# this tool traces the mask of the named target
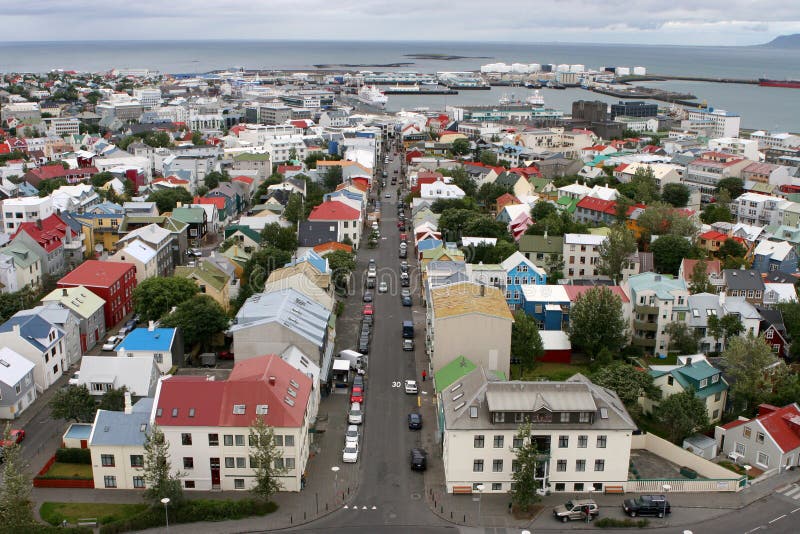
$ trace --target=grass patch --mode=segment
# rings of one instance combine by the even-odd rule
[[[52,525],[57,526],[65,520],[71,524],[75,524],[79,519],[92,518],[97,518],[100,524],[105,524],[117,521],[123,521],[142,513],[149,507],[145,504],[122,504],[100,503],[72,503],[46,502],[41,505],[39,513],[43,520]]]
[[[743,467],[730,461],[726,460],[720,460],[717,464],[737,474],[747,476],[748,480],[755,478],[750,475],[745,471]]]
[[[577,373],[589,374],[589,367],[585,365],[580,365],[549,362],[543,362],[537,364],[533,369],[522,372],[522,380],[541,380],[543,379],[557,381],[563,381]],[[520,377],[520,370],[518,366],[513,372],[513,377]]]
[[[92,466],[85,464],[67,463],[55,462],[47,472],[39,478],[52,479],[85,479],[92,480],[93,478]]]
[[[648,365],[676,365],[677,361],[678,353],[669,353],[666,358],[662,359],[658,358],[654,356],[647,356],[640,358]]]

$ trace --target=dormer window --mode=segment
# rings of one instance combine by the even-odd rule
[[[701,389],[706,387],[708,384],[708,379],[704,379],[700,381],[700,385],[699,383]]]
[[[470,406],[469,410],[470,418],[477,418],[478,416],[478,407],[476,406]]]
[[[718,383],[719,381],[720,375],[718,374],[716,374],[712,376],[712,383]]]
[[[232,413],[236,415],[244,415],[246,411],[246,405],[242,404],[234,404],[233,407]]]

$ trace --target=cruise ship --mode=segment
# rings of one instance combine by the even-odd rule
[[[384,109],[388,101],[388,97],[375,86],[368,86],[364,85],[358,92],[357,99],[366,104]]]

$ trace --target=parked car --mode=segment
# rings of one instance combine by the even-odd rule
[[[365,388],[364,380],[363,376],[358,375],[354,377],[353,382],[353,387],[360,387],[363,391]]]
[[[566,502],[565,504],[556,506],[553,510],[554,517],[562,522],[566,522],[570,520],[574,520],[585,519],[588,513],[590,520],[599,515],[599,508],[594,500],[590,499],[574,499]]]
[[[4,447],[12,445],[21,443],[25,438],[25,430],[21,429],[13,429],[9,431],[9,440],[0,440],[0,447]]]
[[[76,371],[73,375],[68,381],[68,385],[73,385],[78,386],[79,382],[80,371]]]
[[[406,394],[417,394],[418,392],[418,386],[416,381],[414,380],[405,380],[404,383],[404,389]]]
[[[373,295],[372,291],[365,291],[363,295],[363,302],[368,303],[372,302],[373,300]]]
[[[425,471],[427,467],[427,454],[425,450],[420,448],[412,448],[410,452],[410,466],[412,470]]]
[[[399,251],[399,253],[398,257],[402,259],[404,259],[408,257],[407,249],[403,248],[402,247]]]
[[[359,339],[359,352],[360,352],[364,354],[368,354],[369,350],[369,336],[364,336],[362,335]]]
[[[357,425],[348,425],[345,435],[345,444],[354,443],[352,442],[358,443],[359,439],[359,433]]]
[[[189,248],[186,253],[189,256],[198,257],[202,257],[202,254],[203,255],[201,250],[196,248]]]
[[[385,282],[381,282],[378,287],[378,292],[380,293],[384,293],[388,292],[388,284]]]
[[[374,310],[373,305],[368,303],[364,305],[362,311],[362,315],[366,316],[368,315],[372,315],[374,314]]]
[[[421,414],[417,413],[408,413],[408,428],[412,430],[418,430],[422,428],[422,419]]]
[[[631,517],[646,515],[656,516],[660,518],[667,514],[671,513],[670,505],[665,495],[642,495],[633,499],[625,499],[622,506],[625,513]]]
[[[374,289],[376,284],[376,280],[375,276],[368,276],[366,280],[366,288],[369,289]]]
[[[408,276],[404,276],[406,277],[401,276],[401,287],[409,287],[410,285],[410,279]],[[406,253],[405,251],[401,251],[401,257],[406,257]],[[404,273],[402,274],[406,274],[408,273]]]
[[[359,449],[358,442],[352,442],[347,444],[343,450],[343,454],[342,461],[345,463],[356,463],[358,459]]]
[[[408,307],[413,305],[413,301],[411,296],[409,295],[403,295],[402,297],[401,295],[401,300],[402,306],[404,306]]]
[[[351,391],[350,400],[351,403],[354,402],[362,403],[364,399],[363,394],[363,389],[354,386]]]
[[[348,415],[348,423],[351,424],[358,425],[363,423],[363,414],[360,403],[352,403]]]
[[[217,358],[223,360],[233,360],[234,358],[234,353],[230,351],[226,350],[221,351],[217,352]]]
[[[403,339],[403,350],[406,351],[413,351],[414,349],[414,340],[412,339]]]
[[[365,324],[372,325],[374,321],[374,316],[370,314],[371,315],[363,315],[362,318],[362,323]]]
[[[400,264],[400,269],[401,273],[408,273],[409,267],[409,265],[407,261],[402,261]]]
[[[122,337],[114,335],[108,338],[106,342],[102,347],[102,351],[113,351],[118,344],[122,341]]]

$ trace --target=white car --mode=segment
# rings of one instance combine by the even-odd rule
[[[408,394],[417,394],[418,392],[418,386],[416,381],[414,380],[405,380],[404,385],[405,393]]]
[[[76,371],[73,375],[68,381],[68,385],[73,385],[78,386],[79,382],[80,371]]]
[[[363,423],[363,413],[361,410],[361,404],[357,402],[351,403],[351,406],[348,415],[348,424],[358,425]]]
[[[347,443],[343,450],[343,454],[342,461],[345,463],[356,463],[358,459],[359,449],[357,442]]]
[[[382,282],[379,284],[378,291],[380,293],[386,293],[388,290],[388,285],[386,282]]]
[[[122,338],[116,335],[110,337],[107,341],[102,347],[102,351],[113,351],[120,342],[121,342]]]
[[[357,444],[359,440],[359,433],[357,425],[348,425],[345,435],[345,447],[353,443]]]

